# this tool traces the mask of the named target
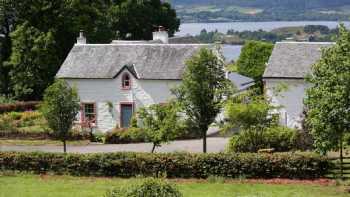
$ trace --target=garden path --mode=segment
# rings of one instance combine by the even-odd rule
[[[137,144],[115,144],[111,145],[99,144],[91,144],[83,146],[67,146],[67,151],[71,153],[95,153],[118,152],[150,152],[152,148],[152,143],[139,143]],[[195,153],[202,152],[202,140],[198,139],[193,140],[182,140],[174,141],[168,144],[156,148],[155,152],[188,152]],[[34,151],[51,152],[62,152],[62,146],[52,145],[29,146],[27,145],[0,145],[0,151],[11,151],[30,152]],[[229,140],[229,138],[217,137],[208,137],[207,142],[207,152],[223,152]]]

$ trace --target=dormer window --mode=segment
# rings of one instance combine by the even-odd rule
[[[129,74],[128,73],[124,73],[126,74],[123,74],[122,79],[122,89],[127,90],[131,88],[131,79]]]

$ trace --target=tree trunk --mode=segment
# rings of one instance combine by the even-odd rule
[[[66,152],[66,140],[63,140],[63,150],[65,154]]]
[[[207,151],[207,137],[206,133],[207,135],[207,130],[201,132],[203,132],[203,153],[206,153]]]
[[[340,175],[342,179],[343,177],[343,137],[341,134],[340,139],[340,143],[339,141],[340,145]]]
[[[156,146],[156,144],[153,144],[153,147],[151,153],[154,153]]]

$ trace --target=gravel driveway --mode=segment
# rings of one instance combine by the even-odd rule
[[[114,145],[94,144],[82,146],[67,146],[67,151],[73,153],[95,153],[118,152],[151,152],[152,147],[152,143],[140,143],[138,144],[122,144]],[[155,152],[177,152],[182,151],[195,153],[202,152],[202,140],[183,140],[179,141],[175,141],[168,144],[165,144],[161,147],[156,148]],[[49,145],[39,146],[3,145],[0,146],[0,151],[14,151],[29,152],[33,151],[54,152],[62,152],[62,146]],[[220,152],[224,151],[225,147],[228,142],[229,138],[215,137],[208,137],[207,140],[207,152]]]

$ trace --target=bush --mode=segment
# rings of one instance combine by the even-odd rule
[[[57,137],[48,127],[47,122],[40,112],[36,111],[28,111],[24,112],[12,112],[0,114],[0,137],[5,138],[28,139],[57,139]],[[90,136],[88,132],[82,132],[76,129],[72,129],[68,134],[69,140],[82,140],[89,139]]]
[[[344,136],[344,139],[345,145],[350,146],[350,133],[346,133]]]
[[[271,127],[273,128],[268,128],[263,131],[257,131],[253,129],[242,130],[240,133],[232,137],[229,142],[228,149],[229,152],[256,152],[260,149],[273,149],[278,152],[286,152],[295,149],[299,149],[296,145],[296,138],[297,132],[296,130],[284,127]]]
[[[304,179],[319,178],[324,176],[332,166],[327,158],[315,154],[307,153],[285,153],[263,154],[252,153],[232,154],[192,154],[182,153],[162,154],[140,153],[128,153],[124,152],[116,153],[92,154],[70,154],[56,153],[28,152],[24,153],[12,152],[0,152],[0,169],[5,170],[27,171],[38,173],[45,173],[49,172],[59,174],[67,174],[79,176],[105,176],[124,177],[147,176],[154,176],[163,174],[170,178],[207,178],[210,176],[214,176],[230,178],[244,177],[251,178],[295,178]]]
[[[116,128],[111,131],[106,133],[104,137],[105,137],[105,143],[108,144],[119,144],[138,143],[149,142],[142,128]],[[190,139],[197,139],[201,138],[199,134],[195,132],[191,132],[188,130],[182,130],[184,131],[179,131],[179,136],[175,139],[179,140]]]
[[[145,142],[145,134],[142,129],[138,128],[117,128],[105,134],[105,143],[108,144],[121,144],[134,143],[138,143]]]
[[[0,114],[2,113],[9,112],[13,112],[13,111],[17,112],[30,111],[38,109],[40,102],[36,101],[30,101],[26,102],[18,102],[14,103],[0,104]]]
[[[148,179],[143,180],[139,183],[133,184],[129,186],[125,187],[118,188],[108,192],[107,193],[105,197],[181,197],[182,195],[175,186],[169,183],[165,180],[161,180],[152,178],[148,178]]]

